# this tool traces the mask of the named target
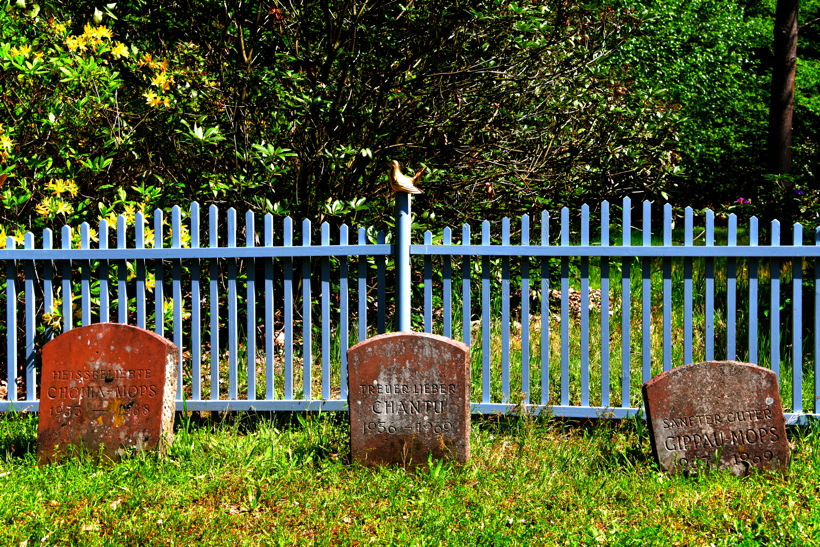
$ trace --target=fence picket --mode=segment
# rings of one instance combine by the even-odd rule
[[[589,406],[589,378],[590,374],[589,365],[589,257],[582,257],[580,266],[581,298],[580,306],[581,322],[580,329],[581,327],[580,355],[581,359],[581,406]],[[581,215],[581,246],[589,246],[589,206],[583,203]]]
[[[181,259],[173,260],[172,278],[173,316],[173,337],[174,343],[177,347],[178,366],[177,367],[177,399],[183,399],[183,386],[184,382],[183,369],[183,360],[184,358],[182,332],[183,328],[182,323],[183,301],[182,296],[182,274]],[[178,206],[172,207],[172,248],[181,248],[181,212]]]
[[[452,257],[446,254],[442,259],[443,297],[442,332],[445,337],[453,338],[452,327]],[[452,235],[450,227],[445,227],[443,231],[443,245],[452,245]]]
[[[284,353],[285,351],[284,372],[284,396],[285,400],[293,400],[293,381],[294,377],[293,370],[293,352],[294,330],[293,311],[295,303],[293,297],[293,284],[294,266],[293,259],[289,257],[284,260],[284,322],[285,342]],[[291,247],[293,243],[293,222],[291,217],[285,217],[283,227],[283,245],[286,247]]]
[[[99,322],[110,322],[110,305],[109,282],[109,260],[99,260]],[[102,250],[107,250],[109,241],[109,229],[108,222],[103,218],[99,223],[99,248]]]
[[[201,268],[199,259],[193,259],[190,266],[191,276],[191,341],[192,399],[197,401],[202,399],[201,378],[201,347],[202,343],[201,336],[202,319],[201,314],[202,305],[201,286]],[[200,245],[200,229],[199,204],[194,201],[191,205],[190,223],[191,248],[198,249]]]
[[[312,388],[312,321],[311,280],[311,270],[310,257],[304,257],[302,260],[302,277],[301,281],[302,289],[302,302],[303,306],[302,317],[303,352],[302,357],[303,385],[303,399],[308,400],[312,400]],[[302,246],[305,247],[311,246],[311,222],[305,218],[302,223]]]
[[[54,282],[53,262],[47,258],[44,262],[43,285],[43,311],[52,320],[49,324],[45,326],[45,338],[47,342],[54,338],[53,316],[57,311],[55,307],[53,282]],[[51,229],[44,229],[43,234],[43,250],[51,250],[53,247],[53,233]]]
[[[622,262],[621,313],[622,326],[621,331],[622,344],[621,353],[621,375],[622,407],[630,408],[631,354],[630,346],[631,340],[630,330],[631,312],[631,259],[625,257]],[[624,247],[631,246],[631,198],[624,198],[622,208],[622,243]]]
[[[358,261],[358,284],[357,288],[358,310],[358,325],[359,327],[358,342],[364,341],[367,337],[367,286],[366,282],[367,264],[367,260],[365,254],[360,254]],[[367,244],[366,236],[366,232],[364,228],[358,229],[358,245],[363,246]]]
[[[471,266],[469,253],[465,253],[462,258],[462,342],[469,346],[471,345],[471,285],[470,281],[471,277]],[[467,246],[471,245],[471,239],[470,228],[467,224],[462,227],[462,245]]]
[[[155,331],[159,336],[164,336],[164,263],[162,258],[157,258],[155,262],[154,272],[155,278],[154,295],[155,311],[154,315]],[[164,219],[162,210],[156,209],[154,212],[154,235],[153,248],[158,249],[163,248],[163,224]]]
[[[793,382],[793,401],[792,408],[793,412],[799,413],[803,411],[802,396],[803,379],[802,372],[803,359],[802,344],[803,327],[802,312],[802,258],[795,256],[792,260],[793,281],[792,286],[792,360]],[[793,224],[793,246],[800,247],[803,243],[802,224]]]
[[[668,372],[672,367],[672,342],[671,335],[673,326],[672,317],[672,280],[671,257],[663,257],[663,285],[662,289],[663,295],[663,370]],[[672,206],[667,203],[663,209],[663,243],[664,247],[672,247]]]
[[[510,404],[510,261],[509,257],[505,256],[501,260],[502,265],[501,280],[501,356],[502,378],[502,404]],[[502,219],[502,245],[506,246],[510,246],[510,220],[507,216]]]
[[[569,305],[569,258],[565,256],[561,258],[560,282],[561,314],[561,327],[560,331],[561,341],[561,362],[560,403],[563,407],[569,405]],[[569,210],[564,206],[561,210],[561,232],[560,245],[567,248],[570,244]]]
[[[733,256],[727,259],[727,328],[726,326],[727,349],[726,360],[736,360],[736,317],[737,313],[736,296],[736,260]],[[737,245],[737,216],[730,213],[728,223],[728,238],[727,245],[733,247]]]
[[[749,262],[749,312],[748,335],[748,362],[758,365],[758,278],[759,262],[757,257],[750,257]],[[755,216],[750,219],[749,236],[749,246],[753,247],[758,245],[758,220]]]
[[[349,347],[349,312],[348,308],[349,300],[349,260],[347,256],[340,256],[340,292],[339,296],[340,304],[339,332],[340,344],[340,400],[347,400],[348,389],[347,372],[347,351]],[[339,245],[348,245],[349,239],[348,229],[347,225],[343,224],[340,227],[340,232]]]
[[[211,258],[209,266],[210,270],[209,281],[209,308],[210,330],[210,400],[219,400],[220,396],[219,377],[219,370],[220,366],[219,359],[220,355],[219,334],[219,304],[218,281],[218,258]],[[209,209],[209,248],[214,249],[218,248],[218,208],[213,204]]]
[[[481,273],[482,279],[481,287],[482,309],[481,321],[482,343],[482,403],[491,403],[491,395],[490,391],[491,387],[491,342],[490,307],[491,303],[490,286],[490,256],[483,256]],[[491,242],[490,237],[490,223],[486,220],[482,222],[481,246],[489,246]]]
[[[90,287],[91,271],[90,273],[91,264],[91,260],[84,260],[80,262],[81,272],[81,318],[82,326],[86,326],[91,324],[91,302]],[[85,222],[80,225],[80,249],[89,249],[90,240],[89,227],[89,223]]]
[[[17,378],[17,310],[16,306],[17,302],[16,280],[17,274],[15,260],[6,260],[6,323],[5,323],[7,343],[7,393],[8,401],[18,401]],[[14,239],[9,236],[6,239],[5,249],[15,249],[16,245]]]
[[[330,268],[329,257],[323,257],[321,261],[321,307],[322,321],[321,328],[322,350],[322,399],[326,400],[330,399],[330,382],[331,378],[330,369]],[[330,246],[329,225],[325,221],[321,226],[321,246]]]
[[[424,257],[423,268],[423,329],[425,333],[432,333],[432,283],[432,256],[428,255]],[[425,245],[432,245],[432,233],[428,230],[424,232],[423,240]]]
[[[530,264],[529,257],[521,257],[521,324],[520,341],[521,351],[522,385],[521,389],[524,404],[530,404],[530,306],[530,285],[529,272]],[[529,216],[525,214],[521,218],[521,246],[529,246],[529,235],[530,229]]]
[[[715,306],[714,302],[715,294],[715,289],[714,258],[708,255],[708,249],[705,261],[705,357],[706,361],[710,361],[714,360],[714,344],[715,340],[714,327]],[[714,246],[714,213],[710,210],[706,210],[706,246],[710,247]]]
[[[136,287],[137,325],[139,328],[146,329],[146,281],[145,260],[139,259],[136,262]],[[139,211],[135,216],[135,236],[136,240],[135,245],[136,250],[145,248],[145,222],[144,215]]]
[[[813,410],[815,414],[820,413],[820,259],[814,258],[814,265],[815,276],[814,291],[814,335],[814,403]],[[815,229],[815,246],[820,247],[820,227]]]
[[[770,367],[780,378],[780,287],[781,263],[779,258],[773,257],[770,263],[770,276],[771,280],[770,303]],[[771,224],[771,245],[774,247],[780,245],[781,234],[779,221],[773,220]]]
[[[264,262],[265,322],[264,326],[265,336],[265,371],[266,387],[265,398],[272,401],[275,396],[274,388],[275,384],[275,359],[276,355],[275,342],[275,331],[274,286],[274,263],[272,257],[266,257]],[[267,213],[264,218],[264,247],[273,247],[273,214]]]
[[[228,398],[234,400],[238,398],[238,316],[237,301],[238,297],[237,290],[237,259],[233,257],[227,258],[228,266],[228,322],[227,326],[228,342]],[[237,232],[236,213],[235,208],[229,208],[227,212],[227,248],[232,249],[236,247],[236,236]]]
[[[117,295],[117,302],[118,322],[122,324],[128,324],[129,302],[127,291],[127,278],[128,268],[126,260],[120,260],[117,264],[117,276],[118,280]],[[127,243],[127,228],[125,216],[121,215],[117,219],[117,249],[122,250],[126,249]]]
[[[550,401],[550,349],[549,342],[550,320],[549,299],[550,301],[549,282],[549,260],[545,255],[541,259],[541,272],[540,276],[541,286],[541,307],[540,311],[541,331],[540,353],[541,359],[541,405],[547,405]],[[545,247],[549,246],[549,215],[547,211],[542,211],[541,218],[541,246]]]
[[[25,381],[26,401],[36,401],[36,349],[35,345],[36,325],[36,301],[34,284],[35,276],[34,261],[25,261],[25,281],[24,285],[25,295],[26,330],[25,347]],[[24,248],[29,249],[35,249],[34,233],[27,232],[24,237]]]
[[[376,257],[377,273],[377,330],[380,335],[386,332],[386,261],[385,256],[381,255]],[[377,237],[377,243],[381,245],[386,243],[386,237],[384,232],[378,232]]]
[[[608,257],[602,257],[600,265],[601,273],[601,391],[601,407],[610,407],[610,279],[610,261]],[[610,230],[609,203],[605,200],[601,206],[601,246],[607,248],[610,244]]]
[[[63,321],[62,332],[67,332],[72,329],[73,317],[73,298],[71,282],[71,260],[62,260],[62,309]],[[61,233],[61,239],[62,249],[71,249],[71,228],[68,226],[63,226]]]
[[[641,260],[642,280],[642,381],[647,382],[651,377],[651,257],[644,257]],[[648,201],[643,201],[642,236],[642,245],[649,248],[652,244],[651,239],[651,203]]]
[[[693,263],[691,257],[684,257],[684,364],[689,364],[693,363],[693,274]],[[685,208],[684,237],[684,245],[690,247],[693,245],[693,211],[691,207]]]
[[[257,400],[256,375],[256,288],[255,283],[256,279],[256,260],[248,257],[245,264],[246,277],[246,345],[247,393],[248,400]],[[253,211],[247,211],[245,217],[245,247],[254,247],[256,234],[255,225],[255,217]]]

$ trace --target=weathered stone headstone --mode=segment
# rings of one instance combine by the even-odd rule
[[[470,456],[470,366],[468,345],[434,334],[402,332],[379,335],[360,343],[348,350],[348,396],[352,459],[365,465],[399,464],[412,467],[427,464],[429,454],[434,459],[450,458],[464,463]]]
[[[744,475],[755,469],[778,470],[785,469],[789,460],[789,449],[776,374],[772,371],[755,365],[730,361],[713,361],[686,365],[662,373],[643,385],[643,394],[649,423],[652,448],[656,459],[663,470],[673,473],[692,471],[696,465],[728,470],[735,475]]]
[[[111,459],[117,459],[131,449],[165,449],[172,440],[177,376],[178,350],[174,344],[152,332],[124,324],[100,323],[73,329],[45,344],[42,353],[42,372],[37,453],[40,463],[57,461],[72,445],[95,455],[101,451]]]

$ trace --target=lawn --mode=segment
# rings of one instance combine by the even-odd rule
[[[645,545],[820,545],[820,430],[812,425],[789,430],[794,455],[788,474],[739,478],[720,473],[671,477],[661,473],[652,458],[647,429],[643,420],[573,422],[547,417],[473,417],[472,457],[467,464],[435,463],[424,470],[410,471],[398,467],[371,469],[349,464],[347,415],[321,415],[231,416],[200,422],[183,417],[168,455],[139,454],[115,464],[100,465],[87,456],[40,468],[35,461],[37,417],[28,413],[0,417],[0,515],[2,544],[11,546],[84,545]]]

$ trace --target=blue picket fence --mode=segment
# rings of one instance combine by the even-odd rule
[[[109,321],[134,324],[170,338],[180,349],[178,410],[346,410],[346,351],[351,344],[386,330],[415,328],[460,339],[470,346],[473,358],[473,412],[547,411],[569,417],[627,417],[639,412],[641,383],[671,367],[702,360],[739,359],[773,368],[780,376],[788,418],[796,423],[818,414],[820,338],[811,333],[820,331],[820,229],[805,246],[802,226],[793,226],[793,245],[781,246],[779,222],[767,226],[767,246],[755,217],[741,230],[734,214],[718,224],[711,210],[698,220],[690,207],[683,212],[683,230],[673,230],[678,218],[669,204],[659,208],[645,201],[637,211],[626,198],[612,217],[605,201],[592,213],[587,205],[572,220],[566,207],[555,220],[544,211],[534,227],[526,214],[513,226],[504,218],[499,231],[485,220],[477,238],[466,225],[456,234],[448,227],[439,234],[425,232],[420,243],[411,242],[409,201],[398,200],[396,238],[374,230],[316,227],[305,219],[297,231],[291,218],[264,217],[261,231],[250,211],[241,223],[231,208],[223,223],[215,206],[202,216],[195,202],[186,213],[174,206],[168,236],[163,211],[156,210],[150,223],[138,212],[133,220],[119,217],[115,227],[102,220],[96,233],[84,223],[77,234],[64,226],[57,246],[53,232],[45,229],[38,246],[33,233],[26,234],[22,249],[9,237],[0,256],[7,270],[0,304],[6,308],[6,398],[0,401],[0,410],[37,411],[38,349],[49,339],[76,326]],[[784,272],[791,278],[791,291],[781,283]],[[813,272],[813,279],[803,283],[804,272]]]

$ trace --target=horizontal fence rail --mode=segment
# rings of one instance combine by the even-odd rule
[[[396,297],[396,260],[410,258],[412,328],[462,340],[471,347],[473,413],[545,412],[568,417],[629,417],[639,412],[641,383],[676,365],[712,359],[741,360],[772,368],[779,376],[788,419],[801,423],[818,414],[820,331],[820,230],[807,235],[800,225],[789,226],[790,245],[781,245],[781,227],[777,220],[763,227],[754,217],[741,227],[733,214],[718,221],[710,210],[698,219],[690,207],[677,216],[670,205],[633,204],[627,197],[615,210],[606,201],[593,211],[585,204],[577,217],[564,208],[555,220],[545,211],[533,223],[527,214],[514,223],[504,218],[497,227],[485,221],[477,234],[469,226],[424,233],[417,244],[402,236],[403,253],[381,232],[263,216],[260,227],[250,211],[241,219],[231,208],[223,218],[213,205],[203,216],[195,202],[188,212],[174,206],[168,219],[157,209],[150,220],[141,213],[77,230],[44,231],[37,246],[34,234],[26,233],[21,248],[9,237],[0,253],[6,269],[0,297],[7,318],[0,331],[5,338],[5,398],[0,399],[0,410],[38,411],[38,352],[53,336],[81,325],[111,321],[149,328],[180,347],[178,410],[345,410],[347,405],[346,352],[351,345],[377,333],[393,330],[405,300]]]

